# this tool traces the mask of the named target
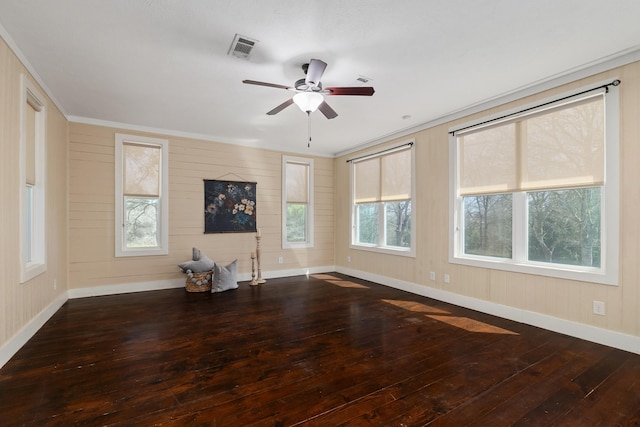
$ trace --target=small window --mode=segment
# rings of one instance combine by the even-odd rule
[[[407,143],[397,148],[380,153],[351,160],[352,194],[353,209],[352,222],[352,247],[360,249],[410,255],[414,255],[414,234],[413,227],[415,214],[413,208],[413,143]]]
[[[306,247],[313,247],[313,159],[283,156],[283,207],[282,211],[283,221],[283,248]]]
[[[21,119],[20,165],[21,175],[20,205],[21,231],[21,282],[25,282],[46,271],[45,208],[46,177],[45,170],[46,146],[46,105],[44,101],[44,97],[32,83],[23,75],[21,80],[22,92],[22,99],[20,115]]]
[[[116,256],[164,255],[168,253],[168,200],[167,187],[168,141],[138,136],[116,134]]]
[[[546,103],[541,107],[526,108],[525,112],[501,121],[482,120],[483,124],[456,132],[452,139],[455,167],[452,201],[451,261],[470,265],[609,284],[617,283],[618,207],[617,88],[611,87],[604,91],[591,91],[578,97],[565,97],[562,102]]]

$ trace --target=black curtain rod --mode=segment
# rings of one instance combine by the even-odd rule
[[[413,142],[410,142],[386,149],[373,153],[361,156],[346,160],[347,163],[362,159],[364,158],[371,157],[390,151],[399,149],[400,148],[406,146],[411,146],[415,143]]]
[[[512,113],[508,114],[492,119],[482,122],[457,129],[449,132],[450,135],[454,135],[458,132],[500,120],[513,116],[521,114],[525,112],[562,101],[568,99],[601,89],[605,89],[606,94],[609,90],[609,86],[616,86],[620,85],[621,81],[617,79],[610,83],[574,94],[570,95],[551,101],[547,102],[531,107]]]

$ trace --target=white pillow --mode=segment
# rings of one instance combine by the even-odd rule
[[[237,279],[237,259],[225,267],[215,263],[211,292],[215,293],[238,288]]]

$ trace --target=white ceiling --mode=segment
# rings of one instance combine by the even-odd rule
[[[134,129],[150,129],[220,141],[304,153],[333,155],[438,119],[465,108],[631,52],[640,48],[640,0],[627,0],[183,0],[0,0],[0,32],[15,48],[71,121],[125,124]],[[293,93],[279,89],[241,84],[245,78],[290,86],[304,75],[300,66],[313,57],[329,63],[322,80],[324,86],[360,86],[357,77],[369,77],[376,91],[372,97],[336,96],[326,98],[339,117],[329,121],[318,111],[311,115],[312,147],[307,149],[307,116],[294,105],[273,116],[264,114],[290,97]],[[236,33],[259,41],[248,61],[226,55]]]

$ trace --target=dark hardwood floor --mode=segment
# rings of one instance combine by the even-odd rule
[[[338,274],[271,280],[256,289],[243,282],[239,289],[218,294],[195,294],[179,289],[71,300],[0,370],[0,425],[55,426],[342,426],[499,426],[522,425],[549,426],[591,426],[640,425],[640,356],[476,312]]]

